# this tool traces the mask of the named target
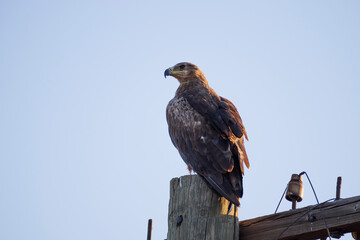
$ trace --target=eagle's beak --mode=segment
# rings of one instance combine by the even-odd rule
[[[164,73],[164,77],[166,78],[166,76],[170,76],[172,72],[172,68],[167,68],[169,69],[166,69]]]

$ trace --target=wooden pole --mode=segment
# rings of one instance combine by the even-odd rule
[[[227,215],[229,203],[226,199],[218,196],[205,182],[199,175],[188,175],[180,178],[175,178],[170,181],[170,195],[168,219],[168,229],[167,240],[183,240],[187,239],[206,240],[239,240],[239,227],[237,214],[238,208],[234,206],[231,212]]]

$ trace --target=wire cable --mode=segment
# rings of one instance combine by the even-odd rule
[[[304,174],[305,174],[309,182],[312,189],[318,205],[319,205],[320,212],[324,222],[327,232],[329,239],[331,240],[331,237],[329,229],[325,218],[322,210],[318,199],[315,191],[311,181],[308,175],[305,171],[304,171],[299,174],[300,176]]]
[[[288,188],[288,185],[287,185],[282,195],[278,204],[274,213],[275,214],[276,214],[279,207],[286,192]]]
[[[310,208],[303,214],[297,218],[296,218],[294,222],[293,222],[289,225],[280,233],[276,239],[277,240],[280,238],[283,233],[284,233],[293,225],[304,216],[310,212],[311,211],[315,209],[319,206],[319,209],[321,209],[320,205],[325,203],[330,202],[335,200],[335,198],[333,198],[328,200],[324,202],[323,202],[320,204],[315,205]],[[329,238],[331,239],[330,235]],[[327,229],[328,231],[328,228]],[[329,231],[328,232],[329,234]]]

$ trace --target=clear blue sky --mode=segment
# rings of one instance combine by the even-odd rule
[[[321,202],[334,197],[337,176],[343,176],[342,197],[360,195],[359,183],[360,151],[360,1],[350,1],[203,1],[15,1],[0,2],[0,235],[0,239],[9,240],[145,239],[148,219],[154,219],[153,240],[166,239],[169,184],[171,178],[187,174],[186,167],[172,144],[168,135],[165,114],[166,103],[173,97],[178,84],[174,78],[164,79],[163,73],[166,68],[182,61],[192,62],[201,68],[218,94],[231,100],[237,107],[242,117],[250,139],[246,144],[251,166],[245,174],[245,192],[239,214],[241,220],[273,213],[283,191],[292,173],[308,172]],[[309,184],[305,181],[305,199],[297,206],[302,207],[315,203]],[[284,201],[279,210],[288,210],[291,203]]]

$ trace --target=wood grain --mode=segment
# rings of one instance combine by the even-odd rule
[[[167,240],[235,240],[239,239],[239,227],[237,214],[238,208],[234,206],[232,211],[227,216],[229,202],[212,191],[202,178],[197,175],[188,175],[180,178],[175,178],[170,181],[170,195],[168,221],[168,231]],[[182,221],[179,225],[178,221],[182,215]]]

